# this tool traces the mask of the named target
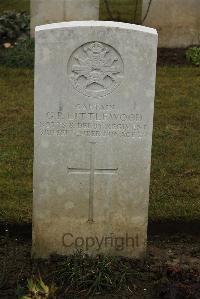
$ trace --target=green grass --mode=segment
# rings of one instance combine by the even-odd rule
[[[16,43],[18,44],[13,48],[6,49],[0,48],[0,65],[7,66],[5,67],[17,68],[24,67],[33,68],[34,64],[34,49],[35,45],[34,44],[34,40],[27,38],[24,40],[22,40]]]
[[[22,69],[17,70],[9,68],[0,68],[0,88],[1,92],[0,99],[0,142],[1,146],[0,153],[0,221],[13,223],[30,222],[31,220],[32,184],[32,170],[33,148],[33,71]]]
[[[29,12],[30,12],[30,0],[0,0],[0,14],[1,14],[6,11],[10,10],[14,10],[18,12],[24,11]]]
[[[150,197],[150,208],[149,215],[151,220],[175,220],[188,221],[200,218],[199,183],[200,148],[199,135],[200,120],[199,116],[200,104],[199,100],[200,88],[200,72],[198,68],[190,67],[159,67],[157,77],[155,112],[154,127]],[[1,146],[0,157],[0,222],[16,223],[31,222],[32,198],[32,171],[33,149],[33,71],[26,69],[15,69],[0,67],[0,88],[1,92],[0,111],[0,142]]]
[[[166,265],[159,261],[159,265],[148,255],[146,262],[137,260],[118,257],[105,256],[105,255],[90,256],[81,252],[76,252],[72,255],[63,257],[59,256],[52,256],[49,262],[40,260],[35,263],[37,267],[37,272],[41,274],[32,275],[31,279],[20,281],[19,276],[17,280],[23,283],[18,285],[18,291],[25,296],[22,298],[40,298],[38,297],[33,297],[33,293],[40,293],[42,298],[47,298],[44,294],[49,294],[48,298],[135,298],[144,298],[148,299],[159,298],[155,295],[161,293],[163,282],[167,280],[166,275]],[[190,282],[197,282],[197,270],[194,275],[190,275]],[[181,268],[182,279],[183,283],[185,277],[187,277]],[[27,273],[19,273],[24,278]],[[189,270],[192,274],[192,269]]]
[[[188,220],[200,219],[200,191],[199,187],[200,183],[199,179],[200,177],[200,141],[199,137],[200,117],[199,118],[200,104],[199,98],[200,90],[200,72],[198,68],[191,68],[166,67],[158,69],[155,110],[154,129],[152,159],[151,185],[150,192],[151,203],[150,206],[150,219],[157,220]]]
[[[111,12],[113,16],[114,20],[122,21],[127,22],[134,22],[138,23],[140,21],[141,15],[141,5],[142,1],[140,0],[109,0]],[[0,0],[0,14],[8,10],[14,10],[18,12],[23,11],[30,12],[30,0]],[[104,0],[100,0],[100,19],[103,20],[110,20],[110,18],[105,5]]]

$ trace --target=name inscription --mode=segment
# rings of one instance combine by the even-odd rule
[[[40,121],[40,134],[47,136],[68,136],[73,135],[77,136],[98,137],[109,137],[132,138],[141,138],[145,136],[147,132],[147,124],[145,123],[143,115],[134,111],[133,113],[129,112],[121,112],[113,105],[108,104],[103,106],[104,105],[98,105],[76,104],[70,112],[65,112],[61,111],[55,112],[49,111],[47,112],[43,121]]]

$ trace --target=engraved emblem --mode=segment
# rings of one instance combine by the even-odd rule
[[[68,67],[68,73],[73,87],[81,93],[87,96],[92,97],[102,97],[107,95],[120,85],[123,75],[124,70],[123,63],[122,59],[120,55],[115,49],[108,45],[100,42],[90,42],[83,45],[74,51],[71,56],[69,60]]]

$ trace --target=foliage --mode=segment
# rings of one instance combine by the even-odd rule
[[[27,38],[16,43],[15,47],[6,49],[1,49],[0,52],[0,65],[4,65],[8,67],[26,67],[33,68],[34,62],[34,40]]]
[[[188,259],[184,261],[179,251],[181,246],[176,247],[178,255],[172,256],[166,252],[166,248],[159,253],[153,250],[149,252],[145,260],[138,260],[122,257],[116,257],[104,255],[90,256],[79,251],[71,256],[62,256],[56,255],[52,256],[47,260],[37,260],[35,265],[32,269],[32,273],[36,272],[43,273],[44,281],[39,274],[39,278],[35,275],[28,280],[28,284],[23,287],[18,287],[16,293],[19,299],[26,299],[85,298],[95,298],[106,295],[110,298],[110,293],[114,297],[117,295],[124,298],[143,298],[184,299],[195,299],[200,298],[200,271],[197,266]],[[178,257],[178,263],[174,262]],[[165,251],[166,257],[163,256]]]
[[[121,291],[128,295],[132,294],[134,290],[136,281],[138,281],[142,276],[145,281],[147,279],[147,275],[142,272],[148,269],[147,264],[136,260],[119,257],[115,257],[104,255],[91,256],[83,253],[82,251],[78,251],[70,256],[63,257],[58,255],[52,256],[49,262],[50,267],[48,270],[48,277],[49,283],[52,283],[57,286],[57,290],[58,298],[60,298],[60,294],[65,296],[69,296],[77,294],[81,294],[83,296],[93,296],[108,293],[115,293]],[[46,264],[45,263],[39,267],[44,270]],[[69,297],[61,297],[65,299]]]
[[[192,47],[188,49],[186,53],[186,57],[188,61],[189,63],[190,61],[193,65],[200,66],[200,47]]]
[[[26,289],[19,286],[18,287],[16,293],[17,297],[20,299],[45,299],[56,298],[52,296],[54,296],[56,289],[53,285],[50,287],[47,286],[42,279],[41,276],[38,278],[34,278],[28,279]]]
[[[30,16],[28,15],[24,12],[20,13],[16,13],[11,11],[9,11],[0,16],[0,43],[2,44],[5,42],[14,42],[20,38],[25,38],[29,36],[30,28]]]
[[[56,255],[52,256],[47,260],[37,260],[31,270],[32,273],[42,273],[43,280],[40,274],[33,274],[25,285],[22,280],[20,281],[15,292],[18,299],[34,299],[77,298],[86,298],[98,295],[121,293],[131,296],[137,288],[139,293],[140,291],[136,285],[142,283],[146,284],[149,280],[156,281],[161,277],[160,273],[154,273],[150,271],[149,264],[150,260],[146,261],[142,261],[121,257],[114,257],[105,255],[91,256],[84,254],[80,251],[78,251],[70,256],[62,256]]]

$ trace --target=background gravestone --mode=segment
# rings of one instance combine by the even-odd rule
[[[89,21],[87,22],[72,22],[40,26],[36,28],[35,103],[35,136],[33,234],[33,254],[38,257],[45,257],[54,252],[61,254],[72,254],[77,248],[91,253],[102,253],[138,257],[145,254],[147,230],[151,155],[156,67],[157,34],[154,29],[129,24],[112,22]]]
[[[81,20],[99,20],[99,0],[31,0],[31,36],[34,37],[35,26],[50,23],[66,21]]]
[[[200,41],[200,1],[198,0],[161,0],[157,0],[152,1],[150,6],[150,0],[143,0],[142,17],[144,19],[144,25],[156,28],[159,34],[159,47],[164,48],[185,48],[191,45],[199,45]]]

